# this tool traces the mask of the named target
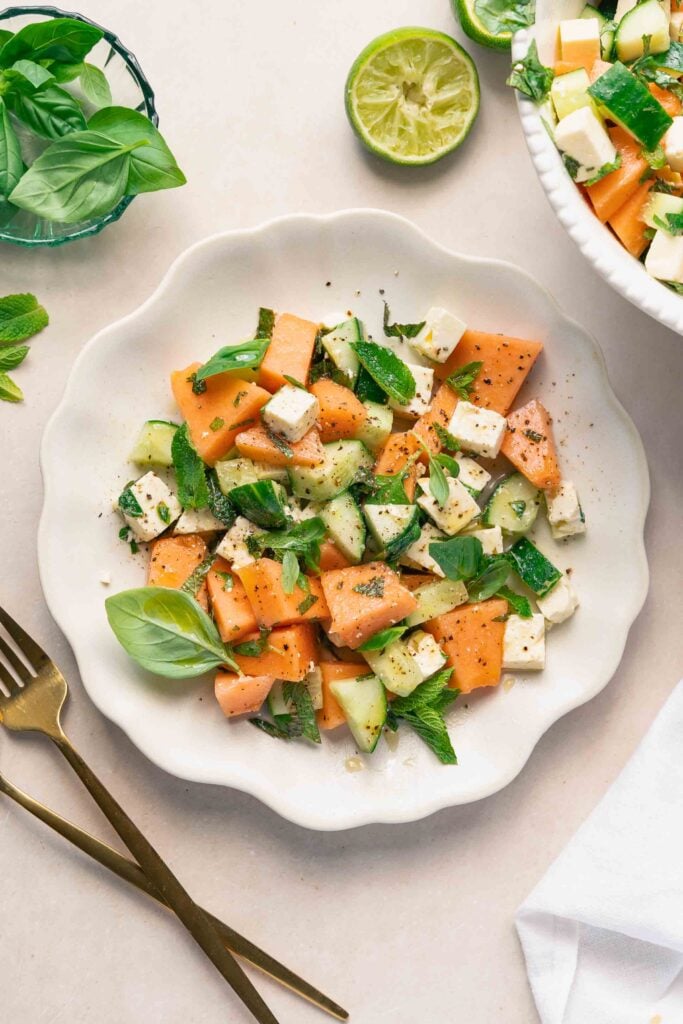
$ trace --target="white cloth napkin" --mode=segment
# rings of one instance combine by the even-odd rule
[[[528,975],[542,1024],[683,1024],[683,679],[674,691],[622,774],[517,912],[516,924],[526,959]]]

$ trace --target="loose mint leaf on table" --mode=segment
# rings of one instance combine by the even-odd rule
[[[209,492],[204,464],[197,452],[190,438],[187,424],[183,423],[174,434],[171,446],[171,451],[178,487],[178,498],[183,508],[200,509],[206,508],[209,503]]]
[[[112,102],[112,96],[110,87],[104,72],[96,66],[85,62],[79,76],[80,84],[86,98],[95,106],[99,108],[111,106]]]
[[[0,68],[7,68],[19,59],[27,58],[36,62],[48,59],[66,63],[80,62],[104,35],[102,30],[79,20],[67,18],[55,18],[42,22],[35,22],[27,25],[5,41],[0,52]]]
[[[211,377],[225,372],[249,368],[254,368],[259,366],[264,356],[269,344],[265,339],[254,339],[236,345],[223,347],[198,369],[194,375],[197,382],[201,382]]]
[[[106,599],[105,606],[109,623],[117,639],[127,653],[144,668],[158,675],[170,678],[187,678],[199,675],[225,664],[235,666],[220,638],[215,624],[192,596],[180,590],[158,587],[144,587],[122,592]]]
[[[543,101],[549,93],[555,75],[552,69],[541,64],[538,53],[537,44],[534,39],[531,44],[525,58],[513,63],[511,73],[506,83],[537,102]]]
[[[36,134],[46,139],[57,140],[71,133],[85,131],[87,122],[80,106],[73,96],[58,85],[49,82],[29,92],[22,89],[12,89],[5,94],[5,100],[15,116]]]
[[[49,317],[43,306],[39,304],[35,296],[29,293],[8,295],[0,298],[0,346],[11,345],[28,339],[44,329],[49,324]]]
[[[0,373],[0,400],[15,403],[22,402],[24,397],[22,391],[6,373]]]
[[[21,364],[30,350],[29,347],[25,346],[15,346],[4,348],[0,347],[0,371],[8,371],[13,369]]]
[[[512,32],[513,33],[534,23],[535,17],[535,0],[491,0],[474,0],[474,12],[485,27],[494,35]]]
[[[88,122],[88,128],[131,149],[130,168],[124,194],[130,195],[182,186],[187,182],[185,176],[178,166],[172,153],[159,131],[148,118],[136,111],[124,107],[108,106],[93,115]]]
[[[0,195],[7,197],[17,185],[24,171],[24,167],[19,140],[12,124],[5,101],[0,97]]]
[[[361,364],[379,387],[383,391],[400,404],[406,404],[414,397],[416,388],[415,380],[408,366],[389,349],[376,343],[367,341],[359,341],[351,345]]]
[[[388,304],[385,300],[384,303],[383,326],[385,336],[389,337],[408,338],[415,338],[420,332],[427,322],[400,324],[402,323],[390,323],[390,312]]]
[[[78,131],[71,134],[48,147],[36,160],[23,176],[9,198],[13,204],[51,221],[73,223],[95,217],[110,211],[125,194],[130,164],[130,152],[145,142],[123,145],[93,131]]]

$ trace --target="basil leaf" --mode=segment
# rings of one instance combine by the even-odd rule
[[[431,459],[432,463],[437,463],[447,469],[454,479],[458,477],[460,472],[460,465],[456,459],[444,453],[439,453]]]
[[[405,632],[408,626],[399,626],[389,627],[377,633],[362,644],[358,649],[361,651],[380,651],[400,638]]]
[[[24,166],[19,141],[13,126],[4,100],[0,96],[0,195],[7,197],[17,185],[24,171]]]
[[[138,518],[143,517],[143,511],[136,497],[132,491],[129,484],[123,491],[119,497],[118,502],[118,507],[121,512],[129,517]]]
[[[425,325],[426,321],[411,324],[389,323],[390,313],[388,303],[384,300],[383,328],[385,336],[403,338],[414,338],[418,335]]]
[[[103,38],[103,31],[94,26],[76,19],[59,17],[42,22],[35,22],[27,25],[16,33],[5,43],[0,51],[0,67],[8,67],[20,58],[26,58],[36,61],[48,59],[70,63],[82,61],[87,53]]]
[[[492,35],[500,35],[506,33],[513,33],[534,23],[535,17],[535,0],[491,0],[474,0],[474,13]]]
[[[380,388],[396,401],[401,404],[406,404],[414,397],[416,388],[415,380],[407,365],[389,349],[370,341],[360,341],[351,344],[362,365]]]
[[[81,87],[86,98],[95,106],[99,108],[111,106],[112,102],[112,96],[110,86],[104,73],[99,67],[85,62],[79,77]]]
[[[486,565],[477,577],[467,585],[469,602],[477,602],[484,601],[496,594],[506,582],[511,570],[510,562],[503,556],[488,556]]]
[[[446,382],[451,389],[456,392],[461,399],[468,400],[472,392],[474,383],[483,366],[483,362],[479,361],[474,361],[464,365],[458,369],[446,379]]]
[[[445,541],[436,541],[429,544],[429,554],[437,563],[449,580],[469,580],[474,578],[482,571],[483,561],[483,548],[481,542],[478,538],[465,536],[466,537],[454,537]]]
[[[14,35],[14,33],[8,30],[4,29],[0,29],[0,50]]]
[[[190,437],[187,423],[183,423],[174,434],[171,446],[171,453],[178,486],[178,498],[183,508],[200,509],[207,508],[209,501],[209,493],[204,464],[197,452]]]
[[[506,600],[514,613],[522,617],[527,618],[532,617],[532,610],[531,605],[528,599],[522,595],[516,593],[506,586],[501,586],[495,595]]]
[[[298,580],[300,569],[297,556],[290,548],[284,552],[282,563],[282,571],[281,582],[282,588],[285,594],[293,594]]]
[[[26,125],[36,134],[47,139],[56,140],[71,133],[86,130],[86,120],[78,103],[69,93],[58,85],[48,83],[32,91],[12,90],[5,94],[5,100],[16,117]]]
[[[46,63],[57,82],[61,84],[73,81],[80,77],[84,68],[84,64],[82,61],[74,62],[64,62],[50,61]]]
[[[219,485],[217,475],[215,469],[211,469],[206,472],[206,480],[208,496],[208,508],[216,518],[227,527],[231,527],[236,517],[236,513],[232,504],[228,496],[224,495]]]
[[[254,339],[237,345],[223,347],[196,371],[195,377],[197,381],[202,381],[208,378],[225,372],[249,368],[254,368],[259,366],[268,347],[269,341],[261,339]]]
[[[13,347],[0,348],[0,371],[6,371],[14,369],[21,364],[30,350],[28,346],[11,346]]]
[[[130,161],[130,149],[91,131],[73,133],[48,147],[36,160],[24,175],[10,196],[10,202],[48,220],[71,224],[109,212],[125,194]]]
[[[15,403],[23,401],[23,393],[19,387],[6,373],[0,373],[0,400]]]
[[[182,186],[187,182],[185,176],[178,166],[172,153],[159,131],[148,118],[136,111],[127,108],[113,106],[97,111],[88,121],[88,128],[135,150],[131,156],[129,173],[125,194],[130,195]]]
[[[430,458],[429,465],[429,485],[431,494],[440,508],[445,506],[449,498],[450,494],[448,482],[443,469],[439,463],[434,459]]]
[[[3,73],[4,80],[12,83],[17,88],[33,92],[49,81],[54,81],[54,75],[42,65],[30,60],[19,60]]]
[[[44,307],[39,304],[35,296],[29,293],[3,296],[0,300],[0,346],[27,340],[45,328],[49,322],[49,317]]]
[[[283,697],[286,702],[292,702],[294,706],[294,717],[296,718],[300,735],[314,743],[321,744],[321,739],[310,693],[306,685],[300,682],[285,682],[283,686]]]
[[[533,40],[524,59],[513,63],[511,72],[506,84],[516,89],[523,94],[538,102],[543,101],[549,93],[555,75],[552,69],[541,64],[538,54],[537,43]]]
[[[106,599],[105,606],[109,623],[117,639],[127,653],[144,668],[158,675],[170,678],[190,678],[216,668],[228,661],[228,656],[214,623],[192,596],[182,591],[161,587],[144,587],[122,592]]]

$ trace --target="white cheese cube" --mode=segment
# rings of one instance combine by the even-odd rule
[[[491,479],[491,474],[472,459],[457,452],[455,458],[458,463],[460,468],[459,479],[468,490],[476,497],[484,488]]]
[[[322,673],[320,668],[312,663],[305,677],[304,682],[310,694],[314,710],[320,710],[323,706],[323,692]]]
[[[669,29],[670,27],[670,38],[675,42],[680,42],[683,34],[683,11],[674,11],[671,15]]]
[[[447,658],[432,635],[421,630],[417,630],[406,639],[406,648],[417,666],[424,681],[445,666]]]
[[[416,501],[438,527],[450,536],[457,534],[481,511],[473,497],[460,481],[449,477],[447,481],[449,490],[449,496],[444,506],[440,507],[431,493],[429,479],[420,479],[417,484],[423,492]]]
[[[143,514],[135,516],[125,513],[123,517],[136,539],[142,542],[149,542],[162,533],[181,515],[182,507],[174,494],[162,479],[150,471],[129,487]]]
[[[485,457],[494,458],[498,455],[507,427],[506,418],[492,410],[481,408],[469,402],[460,400],[457,405],[448,428],[465,449]]]
[[[439,363],[445,362],[456,348],[466,329],[466,324],[445,309],[438,307],[431,307],[428,312],[425,319],[425,325],[415,338],[409,339],[409,343],[414,349],[427,358]]]
[[[281,387],[264,407],[262,412],[263,421],[269,429],[292,442],[298,442],[313,427],[319,414],[319,402],[315,396],[301,388],[289,384]]]
[[[186,509],[182,514],[174,528],[174,535],[180,535],[199,534],[225,530],[225,525],[213,515],[209,509],[193,510],[195,509]]]
[[[403,416],[411,419],[418,418],[426,413],[431,402],[434,379],[434,370],[430,367],[412,364],[409,368],[415,380],[416,388],[414,397],[407,404],[402,404],[391,398],[389,402],[390,407],[398,412]]]
[[[573,111],[560,121],[555,131],[555,143],[564,154],[578,163],[579,168],[575,176],[576,182],[583,182],[597,175],[604,166],[611,164],[616,160],[617,151],[603,123],[591,107],[586,106]]]
[[[429,544],[446,539],[446,535],[432,524],[427,523],[423,526],[420,538],[407,548],[400,557],[399,563],[417,569],[423,569],[443,578],[444,573],[429,553]]]
[[[505,624],[503,647],[503,668],[514,670],[542,670],[545,666],[545,622],[543,614],[534,614],[530,617],[525,618],[512,613],[508,618]]]
[[[575,535],[584,533],[586,529],[585,521],[575,486],[571,481],[562,480],[556,489],[545,491],[547,513],[552,535],[555,539],[561,539]]]
[[[319,513],[319,507],[314,503],[310,503],[304,508],[301,503],[294,497],[288,497],[285,512],[294,523],[299,523],[311,518],[315,518]]]
[[[466,532],[467,536],[471,536],[479,539],[482,545],[483,553],[487,555],[502,554],[504,550],[502,530],[500,526],[477,529],[468,529]]]
[[[677,116],[673,118],[673,123],[668,129],[661,140],[661,144],[665,152],[668,164],[674,171],[683,171],[683,116]]]
[[[660,280],[683,284],[683,236],[674,236],[663,230],[658,230],[653,239],[645,259],[645,267],[650,275]]]
[[[247,546],[246,539],[250,536],[264,532],[243,516],[238,516],[232,526],[225,534],[216,550],[216,554],[226,560],[234,570],[256,561]]]
[[[574,612],[579,604],[578,598],[573,589],[567,577],[564,574],[551,590],[545,596],[536,598],[536,602],[545,619],[555,624],[559,624],[569,618]]]

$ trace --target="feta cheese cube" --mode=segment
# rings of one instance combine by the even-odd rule
[[[683,171],[683,116],[677,116],[673,118],[673,123],[668,129],[661,140],[661,144],[665,152],[669,166],[676,171]]]
[[[653,239],[645,259],[645,267],[650,275],[660,280],[683,284],[683,236],[675,236],[664,230],[658,230]]]
[[[434,379],[434,369],[428,367],[412,364],[409,368],[415,380],[416,388],[414,397],[407,404],[402,404],[391,398],[389,402],[390,407],[398,412],[403,416],[411,419],[418,418],[426,413],[431,401]]]
[[[468,529],[466,532],[467,536],[475,537],[480,540],[484,555],[502,554],[504,550],[502,530],[500,526],[493,526],[495,527],[476,529]]]
[[[209,509],[193,510],[195,509],[185,509],[174,528],[174,534],[179,535],[208,533],[216,531],[221,531],[225,530],[225,525],[213,515]]]
[[[583,182],[597,175],[604,166],[611,164],[616,160],[617,151],[602,121],[591,107],[586,106],[573,111],[560,121],[555,131],[555,143],[564,154],[578,163],[579,167],[574,177],[577,182]]]
[[[507,420],[497,412],[477,406],[469,402],[460,400],[457,405],[448,428],[465,449],[485,457],[494,458],[498,455],[507,427]]]
[[[417,498],[417,502],[438,527],[450,536],[457,534],[479,513],[480,509],[473,497],[460,481],[449,477],[447,479],[449,491],[449,496],[444,506],[440,507],[431,493],[429,478],[419,480],[418,485],[423,493]]]
[[[319,667],[311,663],[308,671],[304,679],[304,682],[310,694],[314,710],[321,710],[323,707],[323,692],[322,673]]]
[[[435,541],[446,540],[446,535],[435,526],[428,523],[423,526],[420,538],[407,548],[400,557],[399,563],[417,569],[423,569],[443,578],[444,573],[429,553],[429,545]]]
[[[446,664],[447,658],[432,635],[418,629],[406,639],[406,648],[417,666],[424,681],[437,672]]]
[[[563,575],[551,590],[544,597],[537,597],[536,602],[545,619],[555,624],[559,624],[569,618],[579,605],[579,601],[566,575]]]
[[[263,531],[243,516],[238,516],[232,526],[225,534],[216,550],[216,554],[226,560],[233,569],[238,569],[255,561],[247,546],[247,538]]]
[[[292,442],[298,442],[313,427],[319,414],[319,403],[316,397],[302,388],[287,384],[279,389],[262,410],[263,421],[269,429]]]
[[[163,480],[154,473],[150,471],[129,487],[141,510],[141,515],[123,514],[123,518],[131,530],[136,540],[143,542],[149,542],[161,534],[181,515],[182,507],[175,495]]]
[[[545,666],[545,624],[544,615],[536,613],[526,618],[513,614],[509,616],[505,624],[503,647],[503,668],[514,670],[542,670]]]
[[[439,363],[445,362],[455,349],[466,329],[466,324],[446,310],[440,307],[431,307],[425,318],[425,325],[416,337],[409,340],[409,344],[418,352],[427,358]]]
[[[460,471],[458,478],[465,487],[476,497],[484,488],[491,479],[491,474],[477,463],[476,461],[460,453],[456,453],[455,458],[459,465]]]
[[[590,66],[601,57],[600,26],[598,19],[577,19],[567,19],[560,21],[559,30],[561,57],[563,61]]]
[[[288,497],[285,512],[294,523],[299,523],[315,517],[319,514],[319,507],[314,503],[310,503],[304,508],[301,503],[294,497]]]
[[[561,539],[575,535],[584,533],[586,529],[585,521],[575,486],[571,481],[562,480],[556,489],[545,491],[547,513],[552,535],[555,539]]]

